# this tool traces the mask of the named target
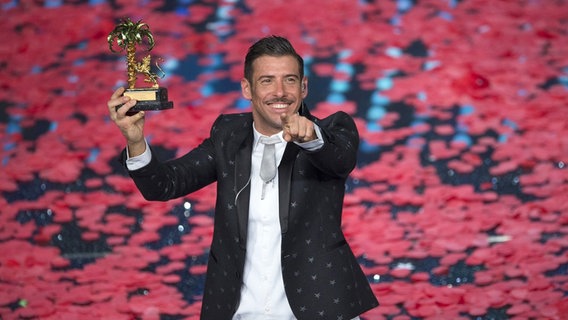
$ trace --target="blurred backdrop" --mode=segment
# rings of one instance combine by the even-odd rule
[[[568,313],[568,110],[568,0],[271,0],[129,0],[2,0],[0,6],[0,319],[198,319],[207,255],[213,227],[214,185],[181,199],[162,203],[144,201],[116,159],[126,143],[109,118],[106,102],[117,87],[127,85],[125,54],[110,52],[106,37],[123,17],[148,23],[157,45],[151,52],[167,75],[161,80],[175,106],[171,110],[147,113],[146,132],[159,157],[165,160],[185,153],[205,138],[214,119],[221,113],[250,111],[248,103],[239,93],[247,47],[260,38],[272,34],[288,37],[305,60],[309,86],[307,103],[314,115],[322,117],[341,109],[355,117],[361,137],[358,165],[348,181],[343,220],[344,231],[381,304],[362,319],[564,319]]]

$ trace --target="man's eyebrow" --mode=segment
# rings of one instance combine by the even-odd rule
[[[295,77],[293,78],[300,79],[300,76],[296,74],[286,74],[288,75],[284,75],[284,78]],[[277,76],[273,75],[262,75],[257,78],[259,79],[270,78],[274,78]]]

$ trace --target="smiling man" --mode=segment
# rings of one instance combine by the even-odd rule
[[[379,305],[342,232],[341,219],[346,178],[355,166],[359,137],[353,119],[344,112],[338,112],[323,119],[312,117],[303,102],[308,92],[303,61],[286,38],[271,36],[260,40],[250,47],[245,59],[244,74],[241,86],[243,96],[251,101],[252,113],[220,115],[212,126],[209,137],[182,157],[164,162],[159,161],[144,138],[144,112],[129,116],[127,112],[137,102],[123,96],[124,88],[117,89],[107,104],[111,118],[121,130],[128,144],[121,159],[146,200],[165,201],[186,195],[217,181],[217,196],[213,237],[210,250],[200,319],[263,319],[355,319],[364,312]]]

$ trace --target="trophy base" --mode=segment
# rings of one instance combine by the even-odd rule
[[[137,100],[136,105],[127,112],[127,115],[131,115],[135,114],[140,111],[156,111],[169,109],[173,108],[173,102],[169,101],[168,100],[167,88],[140,88],[126,89],[123,95],[128,96],[133,99]]]

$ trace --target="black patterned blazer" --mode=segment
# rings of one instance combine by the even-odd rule
[[[309,114],[303,107],[302,113],[320,126],[325,145],[319,150],[311,152],[302,149],[294,143],[288,143],[279,167],[279,213],[282,236],[281,261],[285,290],[293,312],[298,319],[350,319],[378,305],[368,282],[345,239],[341,227],[341,218],[346,178],[355,166],[359,139],[356,127],[351,117],[342,111],[320,120]],[[248,213],[250,190],[249,182],[253,142],[252,113],[220,115],[212,127],[209,138],[205,139],[200,145],[180,158],[164,162],[158,161],[154,153],[151,162],[143,168],[128,172],[146,199],[164,201],[186,195],[216,181],[217,195],[214,224],[214,233],[210,249],[202,304],[201,319],[212,320],[231,319],[239,304],[246,250]]]

